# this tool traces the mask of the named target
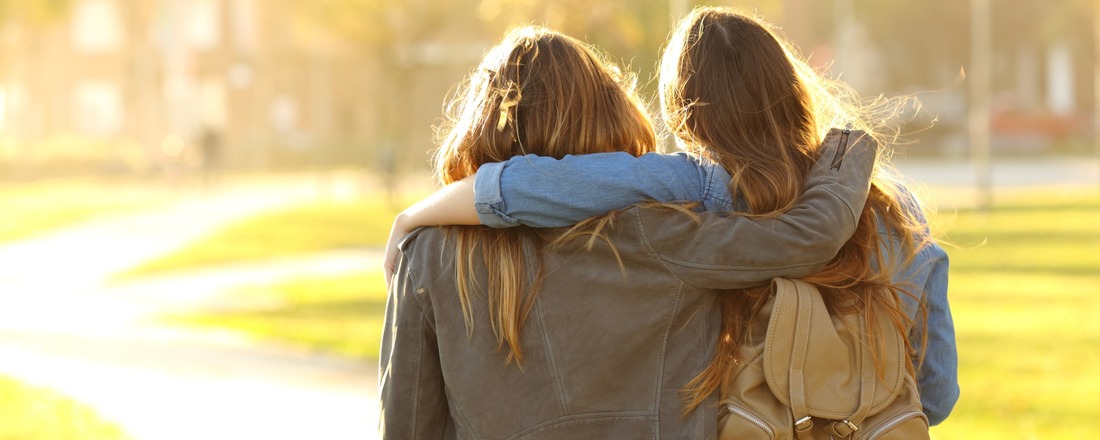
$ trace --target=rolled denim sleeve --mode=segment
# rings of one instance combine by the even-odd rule
[[[507,215],[507,208],[501,194],[501,175],[507,162],[492,162],[480,166],[476,176],[474,189],[475,193],[475,207],[481,224],[495,228],[505,228],[521,225],[520,221]]]
[[[692,202],[705,201],[706,185],[710,176],[694,159],[682,153],[665,155],[652,153],[636,157],[625,152],[591,154],[580,156],[568,155],[561,159],[531,155],[513,157],[506,162],[484,164],[479,168],[475,184],[475,205],[482,224],[492,227],[508,227],[522,224],[534,227],[562,227],[643,201],[654,200],[661,202]]]

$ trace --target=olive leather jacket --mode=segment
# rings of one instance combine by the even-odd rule
[[[853,233],[867,195],[876,146],[867,136],[828,136],[819,161],[810,174],[799,206],[774,219],[756,221],[710,213],[687,214],[665,207],[635,206],[613,214],[613,224],[589,251],[584,239],[546,248],[541,257],[545,276],[536,301],[522,328],[523,362],[505,366],[506,348],[498,349],[483,291],[472,295],[473,327],[468,335],[456,288],[453,238],[448,239],[449,228],[420,228],[404,238],[388,298],[380,361],[381,431],[384,439],[707,439],[717,437],[715,397],[685,417],[681,390],[712,359],[721,321],[713,300],[717,290],[758,285],[776,276],[802,277],[819,271]],[[478,266],[480,286],[484,286],[484,266]],[[563,231],[550,229],[543,233],[552,237]]]

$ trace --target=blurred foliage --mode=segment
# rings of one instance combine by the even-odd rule
[[[44,388],[34,387],[0,376],[0,439],[67,440],[77,439],[122,440],[129,438],[120,428],[98,417],[92,409],[60,394]]]
[[[447,41],[448,36],[474,35],[492,42],[510,27],[528,23],[542,24],[589,41],[621,59],[635,60],[634,67],[649,76],[670,28],[675,0],[617,0],[598,2],[583,0],[534,1],[530,0],[454,0],[439,2],[411,0],[396,3],[377,0],[318,0],[299,4],[306,21],[369,48],[399,48],[411,42]],[[890,66],[889,73],[898,84],[893,89],[922,85],[945,85],[969,59],[970,1],[932,0],[925,2],[885,2],[870,0],[851,0],[856,22],[865,29],[869,41],[883,51]],[[1010,3],[993,2],[994,42],[999,49],[1006,50],[1035,43],[1064,42],[1089,50],[1091,38],[1081,39],[1079,30],[1091,28],[1097,8],[1091,0],[1016,0]],[[736,7],[761,13],[766,19],[784,26],[784,33],[807,52],[834,39],[838,11],[834,2],[815,2],[804,0],[766,0],[751,2],[737,2]],[[714,3],[702,1],[683,1],[686,8]]]
[[[0,47],[6,47],[25,45],[34,45],[40,36],[39,30],[43,27],[53,24],[67,17],[73,6],[74,0],[0,0]],[[0,63],[7,62],[7,57],[0,53]]]
[[[408,0],[396,3],[378,0],[316,0],[309,2],[293,2],[300,25],[310,30],[308,34],[327,33],[342,41],[348,42],[377,57],[397,92],[424,60],[418,53],[428,45],[442,42],[471,43],[487,51],[507,31],[517,26],[528,24],[545,26],[588,42],[608,54],[611,60],[638,74],[642,90],[653,92],[658,54],[671,28],[672,19],[671,2],[667,0],[614,0],[595,2],[584,0],[537,1],[529,0],[450,0],[446,1]],[[766,0],[753,3],[760,9],[776,11],[781,0]],[[476,54],[462,61],[463,66],[472,67],[479,61]],[[684,1],[686,7],[708,2]],[[461,78],[455,77],[452,81],[456,84]]]
[[[65,136],[52,136],[29,142],[21,142],[10,139],[0,139],[0,179],[16,179],[43,176],[60,176],[86,174],[90,172],[101,175],[120,174],[140,175],[149,174],[157,167],[143,151],[142,146],[135,141],[99,139],[69,135]]]
[[[0,22],[9,25],[17,23],[32,25],[47,23],[64,16],[71,10],[73,0],[0,0]]]
[[[889,78],[890,90],[937,89],[950,86],[960,70],[969,64],[971,9],[971,1],[931,0],[920,2],[889,2],[870,0],[850,0],[855,21],[866,31],[868,42],[878,48],[886,63],[886,70],[880,73]],[[1059,42],[1071,45],[1085,56],[1091,56],[1091,38],[1081,38],[1083,29],[1092,29],[1096,8],[1092,0],[1014,0],[1010,2],[991,1],[994,49],[1007,55],[1021,48],[1039,50],[1043,44]],[[808,20],[816,29],[807,33],[807,40],[797,41],[805,50],[833,40],[836,31],[834,2],[814,2],[801,12],[817,18]]]
[[[712,2],[689,0],[399,0],[271,0],[244,7],[231,0],[218,0],[223,36],[216,47],[188,48],[193,68],[174,74],[215,81],[223,71],[237,82],[227,99],[233,111],[227,118],[225,166],[247,168],[362,164],[392,175],[411,166],[422,167],[433,144],[432,126],[439,123],[441,103],[484,52],[510,28],[529,23],[544,25],[592,43],[638,77],[640,90],[651,101],[655,99],[657,60],[676,16],[699,4],[719,4],[756,12],[777,25],[817,66],[826,67],[846,49],[871,62],[867,71],[850,75],[857,89],[866,94],[937,91],[920,95],[928,111],[914,118],[913,131],[927,128],[939,116],[935,129],[918,133],[932,153],[962,151],[965,134],[966,86],[959,72],[969,65],[970,2],[945,0],[918,2],[779,0]],[[0,91],[10,102],[4,134],[19,145],[0,145],[0,179],[96,173],[170,173],[174,163],[158,148],[169,133],[188,131],[163,122],[168,114],[187,113],[178,107],[159,113],[171,66],[162,40],[170,3],[136,0],[118,2],[126,40],[118,52],[121,64],[86,75],[50,74],[61,82],[119,83],[124,127],[96,142],[79,142],[65,137],[85,130],[70,120],[76,86],[57,87],[35,79],[44,66],[66,65],[72,38],[63,21],[71,12],[85,9],[75,0],[0,1],[0,50]],[[1046,111],[1047,54],[1064,46],[1072,52],[1073,136],[1086,139],[1091,102],[1092,34],[1097,6],[1090,0],[993,2],[994,112],[1005,108],[1035,115]],[[838,48],[835,42],[844,13],[859,27],[856,49]],[[297,116],[291,129],[271,128],[275,107],[288,103]],[[235,47],[234,34],[252,32],[259,41],[252,47]],[[1023,73],[1015,72],[1024,62],[1035,66]],[[1032,151],[1052,152],[1046,143]]]

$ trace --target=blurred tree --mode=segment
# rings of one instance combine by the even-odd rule
[[[67,14],[72,7],[72,0],[37,0],[33,1],[19,0],[0,0],[0,20],[7,26],[14,24],[25,26],[32,26],[50,22]]]
[[[529,0],[457,0],[443,1],[409,0],[398,2],[375,0],[316,0],[308,2],[286,1],[299,24],[315,35],[328,35],[350,45],[369,59],[380,74],[386,96],[374,98],[389,108],[377,113],[381,130],[376,139],[378,166],[393,176],[407,159],[407,147],[410,132],[426,128],[409,123],[416,120],[414,107],[425,108],[425,104],[409,101],[406,92],[416,85],[417,77],[432,69],[457,70],[443,65],[470,67],[507,29],[524,24],[543,25],[597,45],[615,61],[628,60],[631,69],[646,71],[639,75],[643,89],[649,84],[655,72],[657,52],[669,28],[668,0],[611,1],[565,0],[553,2],[540,2]],[[434,112],[438,112],[438,102],[430,104]]]
[[[298,24],[311,34],[335,38],[366,58],[379,76],[377,86],[361,92],[386,108],[374,109],[380,131],[370,140],[374,167],[382,173],[390,196],[394,194],[397,177],[406,161],[414,130],[428,130],[423,125],[414,123],[417,104],[409,97],[423,71],[445,62],[452,52],[445,45],[454,41],[451,30],[461,29],[477,38],[483,28],[471,11],[477,9],[475,0],[434,1],[422,0],[385,1],[381,0],[313,0],[306,2],[285,0]]]
[[[34,1],[20,0],[0,0],[0,45],[5,48],[5,54],[17,53],[19,48],[33,47],[37,44],[38,32],[42,27],[50,25],[64,17],[71,11],[73,0],[38,0]],[[6,63],[8,56],[0,55],[0,63]]]
[[[0,0],[0,92],[8,86],[7,82],[17,73],[13,73],[13,64],[20,62],[20,57],[25,54],[36,55],[40,53],[42,29],[55,23],[68,15],[72,7],[73,0]],[[28,154],[16,154],[10,164],[0,163],[0,173],[4,165],[8,165],[17,177],[29,177],[33,172],[26,162]],[[7,122],[0,120],[0,127]]]
[[[670,29],[670,2],[666,0],[614,0],[595,2],[588,0],[561,0],[553,2],[534,2],[523,0],[484,0],[482,4],[498,3],[507,8],[506,12],[481,17],[501,31],[520,24],[531,23],[543,25],[592,44],[622,68],[635,74],[639,82],[639,89],[646,95],[651,97],[656,88],[657,58]]]
[[[946,85],[969,59],[969,36],[970,18],[969,3],[950,0],[931,0],[923,2],[886,2],[867,0],[855,0],[855,11],[859,23],[867,29],[870,41],[881,49],[885,57],[892,83],[903,88],[917,86],[921,87]],[[994,50],[999,53],[1012,52],[1024,47],[1061,42],[1085,51],[1092,46],[1086,33],[1079,30],[1092,28],[1093,0],[1062,0],[1053,2],[1044,0],[1015,0],[1011,2],[994,2],[992,6]],[[1003,75],[1013,69],[999,69]]]
[[[968,59],[968,51],[969,9],[968,2],[951,0],[930,0],[923,2],[888,2],[864,0],[855,0],[855,12],[858,22],[866,28],[870,42],[880,48],[890,77],[886,83],[900,89],[919,87],[940,87],[948,85]]]

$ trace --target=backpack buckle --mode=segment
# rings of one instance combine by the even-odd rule
[[[843,438],[847,438],[854,432],[858,431],[859,427],[848,420],[841,421],[835,421],[831,423],[826,427],[826,431],[832,436]]]
[[[807,416],[802,418],[795,422],[794,427],[796,431],[801,433],[810,430],[813,426],[813,422],[811,416]]]

